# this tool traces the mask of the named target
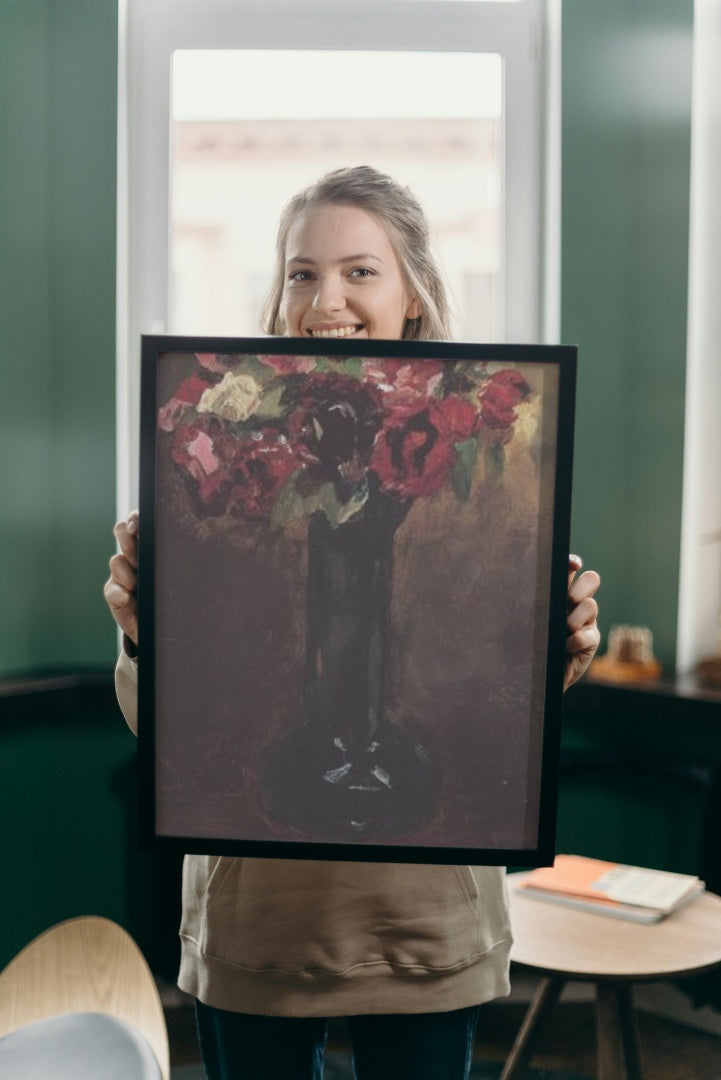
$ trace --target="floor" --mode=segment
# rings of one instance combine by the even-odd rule
[[[721,1038],[644,1013],[638,1012],[642,1067],[646,1080],[721,1080]],[[596,1075],[594,1006],[591,1002],[569,1003],[561,1002],[541,1030],[532,1063],[540,1067],[592,1077]],[[479,1057],[500,1061],[505,1059],[525,1014],[525,1006],[517,1004],[487,1006],[478,1035],[477,1044]]]
[[[645,1080],[721,1080],[721,1038],[639,1011],[639,1027],[642,1061]],[[535,1066],[591,1077],[596,1075],[593,1003],[589,1001],[567,1002],[562,1001],[549,1018],[540,1035],[533,1061]],[[498,1062],[505,1060],[522,1020],[526,1007],[523,1002],[496,1002],[484,1007],[479,1025],[476,1054],[478,1058]],[[175,1004],[166,1008],[172,1065],[187,1065],[199,1060],[192,1007],[186,1004]],[[343,1044],[346,1038],[341,1022],[332,1025],[330,1038],[338,1044]]]

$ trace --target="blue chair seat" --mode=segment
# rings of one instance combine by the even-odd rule
[[[0,1038],[0,1077],[16,1080],[161,1080],[161,1070],[147,1040],[137,1029],[120,1019],[100,1013],[80,1012],[43,1019],[27,1025]]]

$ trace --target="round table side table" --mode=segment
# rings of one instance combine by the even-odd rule
[[[707,891],[657,923],[645,924],[583,911],[525,896],[518,886],[527,874],[513,873],[508,875],[511,922],[514,939],[510,960],[542,976],[501,1075],[501,1080],[520,1080],[530,1062],[534,1042],[543,1021],[557,1001],[566,981],[594,982],[596,991],[596,1025],[599,1080],[643,1080],[639,1050],[637,1023],[633,1007],[632,984],[695,975],[721,966],[721,898]]]

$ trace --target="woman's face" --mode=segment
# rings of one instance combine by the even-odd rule
[[[399,339],[406,321],[421,314],[420,304],[405,282],[394,249],[384,228],[376,218],[359,207],[327,203],[310,208],[297,218],[289,230],[286,245],[285,283],[280,307],[288,336]]]

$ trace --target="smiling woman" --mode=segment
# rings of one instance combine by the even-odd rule
[[[286,332],[295,336],[400,338],[407,319],[416,318],[420,313],[419,303],[404,280],[389,238],[379,222],[360,207],[325,204],[308,210],[288,233],[287,273],[281,308]]]
[[[431,254],[429,230],[424,211],[416,196],[390,177],[366,166],[335,170],[293,197],[282,215],[277,237],[275,275],[267,305],[264,328],[270,333],[320,337],[362,337],[448,340],[452,336],[448,304],[440,272]]]

